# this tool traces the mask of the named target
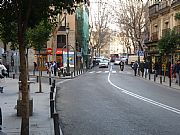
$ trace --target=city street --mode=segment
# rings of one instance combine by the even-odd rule
[[[125,65],[125,71],[119,71],[119,65],[109,65],[109,68],[100,68],[96,67],[82,75],[73,79],[67,80],[62,83],[57,83],[56,110],[59,114],[60,119],[61,127],[63,131],[64,135],[134,135],[179,135],[180,131],[180,106],[179,102],[180,92],[179,90],[164,86],[134,75],[132,69],[128,66]]]

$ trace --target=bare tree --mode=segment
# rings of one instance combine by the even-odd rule
[[[110,8],[108,7],[108,3],[104,2],[101,0],[98,2],[96,2],[97,8],[96,14],[93,13],[91,14],[90,15],[92,21],[91,26],[90,33],[91,43],[90,43],[92,46],[92,50],[94,54],[94,49],[96,49],[96,51],[100,56],[100,52],[101,48],[107,44],[107,42],[109,42],[110,33],[109,30],[108,23],[110,19],[111,14],[110,13]]]
[[[130,0],[125,2],[120,1],[120,6],[119,10],[116,10],[117,17],[117,22],[122,31],[123,31],[127,34],[125,35],[130,38],[132,42],[132,44],[134,48],[134,52],[136,52],[138,50],[144,50],[143,45],[143,32],[146,24],[145,22],[144,15],[144,11],[145,7],[143,2],[142,1],[134,0]]]

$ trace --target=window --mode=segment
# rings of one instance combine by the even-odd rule
[[[63,48],[66,44],[66,35],[57,35],[57,48]]]

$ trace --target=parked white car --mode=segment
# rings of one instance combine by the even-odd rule
[[[114,62],[114,65],[119,65],[121,60],[120,58],[116,58]]]
[[[108,60],[103,59],[101,60],[100,60],[99,64],[99,68],[103,67],[108,68],[109,62]]]

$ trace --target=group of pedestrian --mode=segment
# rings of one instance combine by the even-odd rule
[[[142,77],[145,76],[145,77],[149,74],[150,64],[148,60],[143,61],[145,62],[138,63],[138,61],[135,61],[132,65],[133,71],[134,69],[134,76],[136,76],[139,69],[140,72],[141,70],[142,76]]]
[[[179,83],[180,79],[180,60],[177,60],[175,64],[172,64],[170,60],[169,60],[167,64],[166,63],[167,68],[166,66],[168,78],[169,77],[173,77],[171,76],[175,77],[176,80],[175,83]],[[142,77],[145,76],[145,77],[149,74],[150,66],[150,62],[147,60],[142,63],[138,63],[138,61],[135,61],[132,65],[132,67],[134,71],[134,76],[136,76],[139,69],[142,73]],[[154,69],[155,76],[157,77],[158,75],[162,75],[162,73],[163,69],[161,60],[157,60],[159,61],[155,61],[153,69]]]
[[[48,75],[50,71],[52,75],[53,73],[55,77],[57,75],[57,71],[62,69],[62,65],[63,67],[62,63],[54,61],[50,61],[52,62],[46,62],[45,65],[47,73]]]

